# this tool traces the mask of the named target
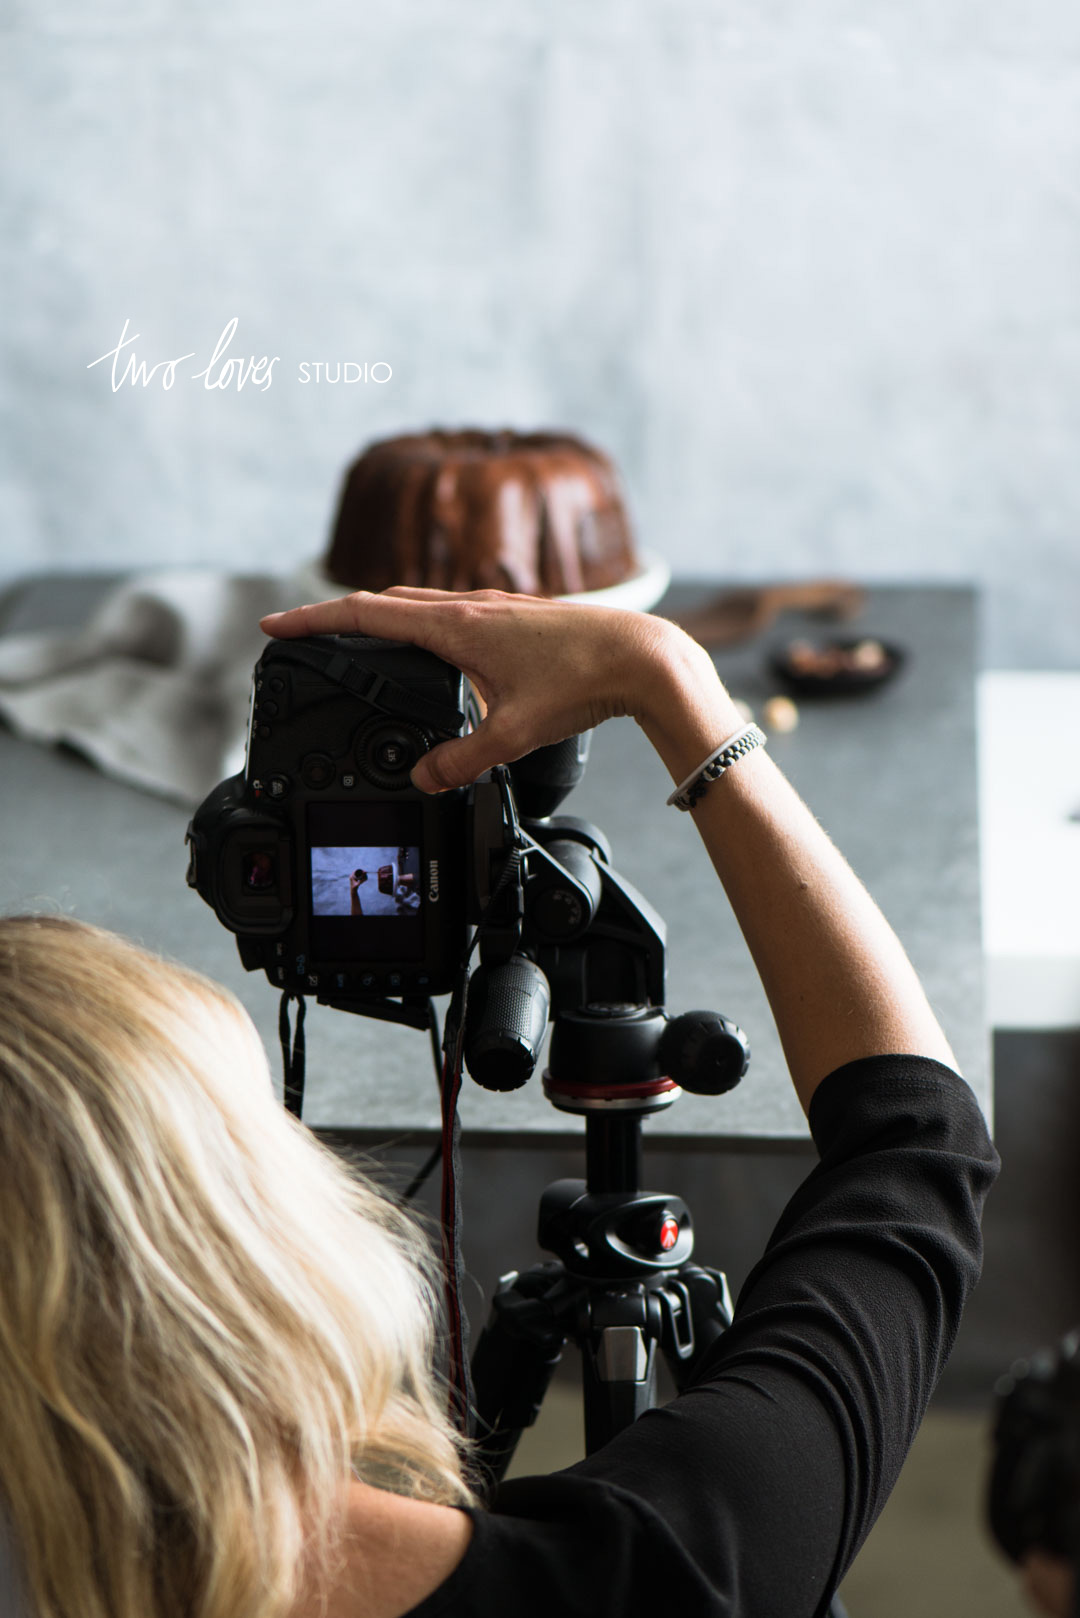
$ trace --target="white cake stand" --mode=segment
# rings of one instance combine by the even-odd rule
[[[561,600],[646,612],[655,606],[664,594],[670,581],[670,565],[655,555],[643,553],[641,569],[636,575],[615,585],[601,589],[562,596]],[[324,570],[321,558],[303,564],[285,580],[287,594],[295,593],[296,603],[339,598],[350,593],[349,589],[329,578]]]

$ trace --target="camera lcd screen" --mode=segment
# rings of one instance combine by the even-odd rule
[[[377,966],[423,959],[423,913],[421,883],[421,843],[422,805],[415,803],[310,803],[307,808],[307,838],[310,862],[310,939],[312,956],[323,961],[369,962]]]

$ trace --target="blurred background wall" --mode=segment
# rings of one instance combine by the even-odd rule
[[[206,562],[239,571],[284,567],[321,552],[342,466],[371,437],[428,424],[569,425],[598,440],[621,464],[643,543],[684,572],[728,578],[854,574],[865,578],[978,579],[987,587],[986,660],[1000,667],[1080,664],[1080,10],[1069,0],[821,0],[381,0],[7,0],[0,79],[5,129],[0,322],[0,580],[28,570]],[[279,356],[268,390],[210,391],[194,380],[230,319],[240,319],[228,356]],[[147,365],[186,353],[173,387],[110,387],[109,362],[86,368],[118,343],[126,320]],[[385,383],[301,382],[300,364],[389,366]]]

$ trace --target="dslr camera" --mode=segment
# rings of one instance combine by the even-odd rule
[[[471,786],[431,795],[413,788],[409,773],[425,750],[467,731],[467,684],[459,670],[417,646],[354,634],[271,642],[255,667],[245,769],[211,791],[190,822],[188,880],[237,939],[241,960],[283,992],[378,1018],[429,1028],[428,1000],[455,988],[467,957],[471,924],[484,920],[481,960],[487,970],[476,982],[473,1002],[484,1004],[490,968],[505,968],[491,1010],[509,1032],[494,1039],[491,1082],[499,1089],[524,1082],[529,1056],[512,1077],[504,1056],[532,1050],[546,1028],[551,996],[532,956],[572,977],[569,992],[625,1000],[663,1001],[663,923],[608,865],[610,852],[596,827],[552,812],[584,772],[589,735],[545,747]],[[572,947],[593,924],[602,894],[608,899],[602,932],[618,937],[619,972],[609,967],[601,984]],[[521,867],[526,844],[532,852],[528,881]]]
[[[418,647],[356,634],[270,642],[255,667],[245,770],[215,788],[195,813],[188,831],[190,859],[187,879],[236,937],[245,968],[264,971],[276,988],[336,1005],[377,1010],[379,1003],[399,997],[423,1000],[451,989],[467,942],[464,862],[466,789],[428,796],[411,785],[410,771],[425,750],[466,730],[464,677],[444,661]]]

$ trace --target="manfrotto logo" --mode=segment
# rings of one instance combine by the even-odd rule
[[[428,901],[436,904],[439,900],[439,872],[437,860],[430,860],[429,865],[429,874]]]

